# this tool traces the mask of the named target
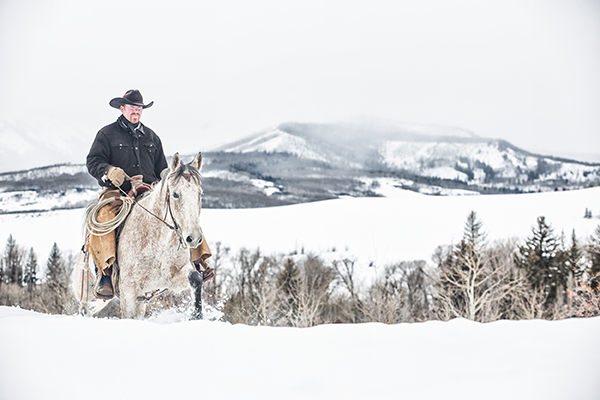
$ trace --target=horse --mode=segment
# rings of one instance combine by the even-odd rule
[[[146,302],[150,296],[166,289],[176,293],[191,288],[193,299],[192,319],[202,318],[202,277],[190,261],[190,248],[194,248],[201,244],[203,237],[199,222],[202,192],[200,172],[203,157],[199,152],[194,160],[187,165],[182,162],[178,153],[172,157],[170,168],[161,172],[161,180],[155,183],[150,191],[134,205],[123,225],[118,239],[117,260],[119,275],[116,294],[120,299],[121,318],[142,318],[146,310]],[[89,298],[89,293],[84,293],[84,275],[81,275],[81,283],[74,285],[75,292],[81,302]]]

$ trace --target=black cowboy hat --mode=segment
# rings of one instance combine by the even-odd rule
[[[153,101],[146,105],[143,104],[143,98],[139,90],[132,89],[127,91],[123,97],[118,97],[113,99],[108,103],[111,107],[119,109],[123,105],[128,104],[142,107],[143,109],[151,107],[153,105]]]

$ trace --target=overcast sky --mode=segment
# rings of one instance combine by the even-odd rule
[[[167,153],[204,150],[283,122],[332,122],[364,116],[413,123],[428,123],[461,127],[485,137],[503,138],[526,150],[557,155],[600,154],[600,0],[404,1],[148,1],[0,0],[0,122],[8,120],[18,124],[58,121],[68,124],[82,139],[83,159],[98,129],[116,119],[120,112],[109,107],[107,102],[131,88],[140,89],[146,102],[155,101],[154,107],[145,111],[142,121],[160,134]]]

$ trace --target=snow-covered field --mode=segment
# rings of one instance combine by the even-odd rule
[[[0,399],[166,399],[241,399],[363,399],[372,398],[447,399],[600,399],[600,342],[600,318],[553,321],[502,321],[486,324],[460,320],[387,326],[382,324],[330,325],[304,329],[294,328],[253,327],[208,321],[180,321],[178,316],[166,312],[151,320],[135,321],[44,315],[14,308],[0,307]],[[389,198],[344,199],[275,208],[226,210],[208,209],[202,211],[202,226],[211,244],[220,241],[234,252],[242,247],[270,252],[312,251],[328,257],[356,257],[364,275],[374,272],[366,266],[371,262],[381,266],[398,260],[429,259],[437,245],[456,243],[461,237],[468,212],[477,211],[490,240],[529,236],[537,217],[543,214],[558,234],[563,230],[568,238],[573,228],[583,241],[599,226],[600,188],[566,192],[495,196],[429,196],[382,186]],[[81,245],[82,209],[34,214],[0,215],[0,244],[11,234],[21,246],[34,247],[42,264],[55,241],[63,251],[77,251]],[[586,207],[594,212],[594,219],[583,218]]]
[[[502,321],[484,324],[463,320],[392,325],[377,324],[327,325],[304,329],[292,328],[254,327],[204,321],[169,323],[160,320],[142,321],[98,319],[69,316],[52,316],[0,306],[0,398],[25,400],[80,399],[386,399],[497,399],[591,400],[599,398],[600,318],[553,321]]]
[[[254,209],[203,209],[201,219],[202,226],[210,245],[219,241],[225,246],[229,246],[233,252],[242,247],[250,249],[260,248],[263,253],[315,252],[326,257],[351,257],[357,259],[357,265],[373,265],[381,266],[398,261],[422,259],[429,262],[436,246],[457,243],[462,236],[466,218],[471,210],[476,211],[490,240],[514,238],[522,239],[529,236],[538,216],[545,216],[557,235],[564,231],[567,240],[574,228],[580,240],[586,239],[600,223],[600,187],[574,191],[513,195],[462,196],[428,196],[387,186],[383,184],[379,191],[389,197],[381,198],[349,198],[289,206]],[[81,229],[84,213],[81,209],[28,214],[0,215],[0,245],[12,234],[17,243],[28,248],[33,247],[41,261],[46,259],[55,241],[62,251],[78,251],[83,243]],[[586,209],[590,209],[594,216],[591,220],[583,218]]]

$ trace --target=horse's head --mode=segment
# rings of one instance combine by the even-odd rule
[[[203,235],[200,226],[199,220],[201,207],[201,200],[202,192],[200,171],[202,162],[202,154],[199,152],[193,161],[187,165],[182,163],[178,153],[173,156],[168,174],[165,178],[167,202],[173,221],[179,228],[182,239],[189,248],[195,248],[203,241]]]

